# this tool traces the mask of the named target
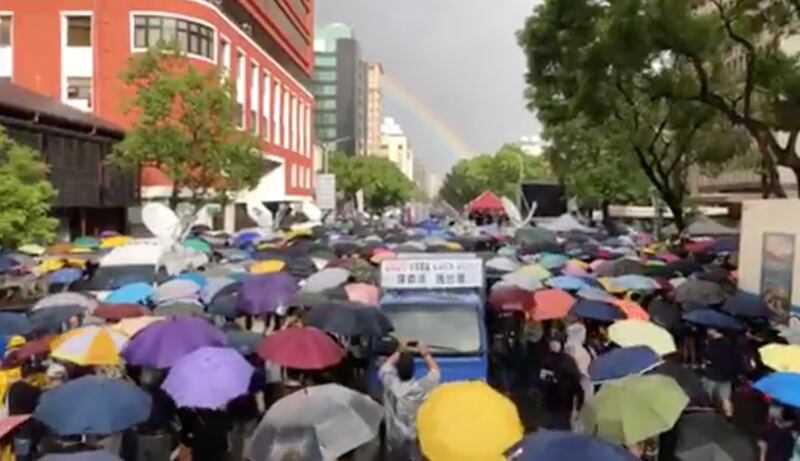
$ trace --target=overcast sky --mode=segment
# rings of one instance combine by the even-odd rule
[[[361,45],[363,58],[381,62],[387,75],[408,90],[461,139],[471,153],[492,152],[507,141],[517,141],[521,136],[538,133],[540,128],[533,114],[526,110],[523,99],[525,60],[514,34],[523,24],[537,0],[316,0],[316,25],[339,22],[351,25]],[[423,158],[432,171],[443,175],[460,157],[446,137],[416,109],[410,107],[389,91],[384,91],[384,113],[396,118],[408,136],[416,155]]]

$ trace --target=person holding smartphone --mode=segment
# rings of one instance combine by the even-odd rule
[[[397,350],[389,357],[379,370],[379,377],[383,386],[386,427],[386,439],[387,459],[417,461],[422,459],[417,440],[416,423],[417,412],[424,401],[439,383],[441,378],[440,369],[425,344],[412,342],[406,344],[400,343]],[[407,348],[410,346],[415,347],[426,364],[428,371],[421,379],[414,379],[415,371],[414,353]]]

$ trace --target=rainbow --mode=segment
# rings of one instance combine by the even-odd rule
[[[458,132],[441,118],[428,105],[400,83],[387,75],[383,75],[383,86],[387,93],[387,95],[411,112],[437,134],[456,155],[463,159],[472,157],[474,152],[461,137]]]

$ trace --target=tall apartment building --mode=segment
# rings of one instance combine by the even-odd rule
[[[314,59],[315,69],[313,91],[316,100],[314,130],[317,141],[325,150],[342,152],[352,155],[363,155],[365,151],[365,136],[366,86],[359,42],[355,39],[352,29],[342,24],[331,24],[315,30]]]
[[[414,168],[413,153],[409,145],[407,138],[399,124],[392,117],[385,117],[381,126],[381,144],[380,155],[385,157],[397,165],[404,175],[410,180],[414,181]]]
[[[366,138],[365,145],[366,155],[373,155],[380,152],[381,138],[381,125],[383,120],[382,99],[382,88],[383,68],[379,62],[364,62],[364,66],[366,77],[366,112],[365,123],[366,121],[365,134]]]
[[[310,199],[313,171],[313,96],[308,90],[313,67],[313,0],[135,0],[113,1],[57,0],[3,0],[0,10],[0,77],[9,77],[16,84],[104,119],[124,129],[132,125],[134,116],[125,113],[124,106],[132,93],[118,77],[132,55],[146,50],[162,40],[177,42],[195,67],[221,66],[235,83],[241,128],[249,130],[261,138],[261,152],[268,171],[254,191],[241,195],[267,202]],[[172,190],[171,180],[157,169],[146,167],[141,173],[142,197],[155,199],[169,196]]]

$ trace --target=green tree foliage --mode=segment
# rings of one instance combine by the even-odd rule
[[[379,213],[387,208],[401,205],[410,199],[414,190],[414,185],[393,162],[386,158],[373,156],[348,156],[344,154],[333,154],[331,158],[331,170],[336,176],[337,189],[344,197],[348,201],[354,202],[358,191],[363,189],[365,205],[371,210]]]
[[[143,165],[158,166],[174,183],[170,206],[175,208],[181,199],[197,207],[208,201],[227,201],[230,193],[256,186],[264,171],[264,163],[258,152],[259,141],[249,133],[237,128],[238,115],[232,86],[222,79],[216,67],[206,71],[191,65],[185,55],[174,45],[162,44],[143,53],[134,55],[120,78],[136,92],[127,109],[136,116],[136,122],[114,154],[112,162],[127,168],[137,168]]]
[[[460,208],[483,192],[489,190],[500,196],[505,196],[513,200],[517,197],[520,183],[524,181],[543,179],[552,179],[553,175],[546,159],[527,155],[518,145],[507,144],[494,154],[485,154],[459,161],[446,176],[439,193],[440,197],[456,208]]]
[[[56,193],[47,178],[47,165],[39,159],[39,154],[33,150],[10,139],[4,129],[0,127],[0,243],[7,248],[23,243],[51,241],[58,224],[57,220],[50,216],[51,202]]]

